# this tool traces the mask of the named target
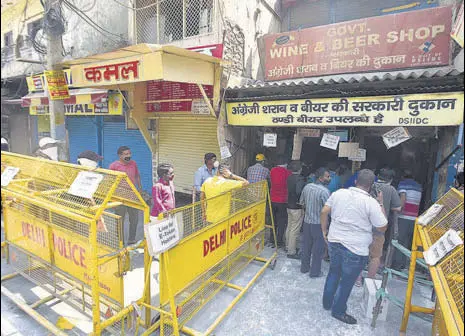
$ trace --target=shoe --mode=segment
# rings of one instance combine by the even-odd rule
[[[297,253],[295,254],[287,254],[287,258],[292,259],[299,260],[301,259],[299,255]]]
[[[304,274],[309,273],[309,269],[305,268],[302,268],[301,266],[300,271],[300,272]]]
[[[310,275],[310,278],[314,279],[324,277],[324,273],[322,272],[321,271],[318,275],[314,276]]]
[[[332,306],[325,306],[324,302],[323,305],[324,310],[329,311],[331,310]]]
[[[357,320],[353,317],[345,313],[344,314],[340,316],[334,315],[336,314],[331,314],[334,318],[344,323],[352,325],[357,324]]]

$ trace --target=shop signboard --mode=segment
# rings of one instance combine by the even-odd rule
[[[346,127],[359,126],[443,126],[460,125],[463,121],[464,97],[463,91],[455,93],[415,94],[410,95],[334,98],[326,98],[294,100],[231,102],[226,104],[228,125],[241,126],[260,126],[313,127],[317,126],[326,127],[342,126]]]
[[[65,115],[68,116],[94,116],[117,115],[123,115],[123,101],[122,96],[118,93],[108,95],[108,100],[100,103],[91,103],[89,98],[89,103],[68,104],[64,103]],[[30,115],[49,115],[49,105],[37,105],[35,106],[30,106],[29,111]]]
[[[68,86],[66,82],[65,75],[62,70],[54,70],[52,71],[45,71],[46,86],[48,90],[50,99],[53,100],[62,100],[66,99],[70,97]]]
[[[266,35],[264,39],[266,56],[265,61],[265,79],[269,81],[345,73],[349,73],[447,65],[450,63],[450,37],[452,22],[452,7],[439,7],[382,16],[372,17],[283,33]]]
[[[208,45],[195,47],[191,48],[186,48],[189,50],[212,56],[216,58],[222,59],[223,55],[223,44],[214,44],[212,45]]]
[[[44,73],[36,75],[27,77],[26,78],[27,85],[28,87],[28,91],[31,92],[43,91],[44,90],[46,85],[45,84],[46,82]],[[65,69],[67,70],[63,70],[66,84],[68,87],[72,87],[73,83],[72,82],[71,70],[69,69]]]
[[[193,107],[193,102],[203,101],[203,96],[197,84],[165,81],[148,81],[146,88],[146,96],[147,100],[146,107],[146,112],[196,112],[196,102]],[[203,87],[207,97],[212,98],[213,96],[213,86],[209,85],[204,85]],[[205,114],[203,113],[195,113],[198,114]],[[207,110],[209,115],[209,110]]]

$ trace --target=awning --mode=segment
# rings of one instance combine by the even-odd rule
[[[96,104],[105,102],[108,98],[108,90],[101,90],[85,88],[83,89],[70,89],[70,98],[64,100],[64,104],[70,105],[79,104]],[[46,92],[33,92],[21,98],[21,107],[40,106],[45,106],[49,105],[49,100]]]
[[[18,104],[22,104],[22,100],[20,99],[10,99],[6,98],[8,99],[2,99],[1,102],[3,104],[14,105]]]
[[[221,60],[217,58],[174,46],[164,46],[149,44],[140,44],[126,47],[110,52],[67,61],[62,64],[65,68],[70,66],[73,80],[73,87],[91,87],[108,88],[112,85],[116,90],[122,85],[130,85],[136,83],[159,80],[207,85],[215,85],[220,73]]]

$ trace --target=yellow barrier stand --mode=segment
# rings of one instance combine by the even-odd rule
[[[435,309],[416,306],[411,303],[414,281],[416,260],[423,257],[423,251],[427,251],[430,247],[450,229],[458,231],[461,238],[464,239],[464,194],[454,189],[453,188],[436,203],[443,206],[441,212],[429,223],[423,226],[416,221],[415,225],[407,289],[402,323],[400,329],[401,335],[405,335],[410,314],[419,313],[434,314],[432,336],[464,336],[464,248],[463,244],[457,247],[448,255],[441,260],[434,266],[430,266],[429,269],[437,298]]]
[[[264,249],[265,230],[270,227],[272,236],[276,237],[273,221],[270,225],[265,225],[265,212],[269,197],[267,183],[263,181],[240,188],[206,200],[204,204],[199,202],[171,211],[167,216],[177,223],[181,238],[178,244],[160,254],[160,307],[149,307],[160,312],[160,320],[145,331],[144,335],[148,335],[158,329],[161,336],[186,334],[191,335],[210,335],[214,330],[265,270],[276,262],[277,252],[276,246],[269,257],[262,256]],[[237,290],[237,294],[225,310],[221,312],[206,330],[199,331],[185,325],[225,287]],[[258,263],[260,268],[246,286],[238,286],[232,282],[251,263]]]
[[[5,256],[16,272],[2,277],[2,295],[6,295],[25,311],[54,334],[64,334],[34,309],[44,303],[56,298],[83,312],[93,318],[93,335],[99,335],[104,331],[125,334],[125,324],[135,324],[131,315],[135,307],[125,302],[124,287],[124,276],[128,266],[129,252],[138,246],[123,248],[123,224],[121,218],[108,211],[118,206],[126,206],[138,209],[144,213],[144,223],[149,222],[149,211],[148,207],[126,174],[102,169],[91,170],[86,167],[52,161],[10,153],[2,152],[2,175],[5,169],[16,168],[18,172],[7,186],[2,187],[2,197],[5,239],[1,246],[5,251]],[[4,285],[5,280],[14,281],[16,275],[21,275],[45,289],[51,295],[29,305],[17,299]],[[80,193],[71,192],[70,188],[77,178],[91,171],[91,178],[101,179],[91,197],[75,196]],[[145,287],[136,304],[150,303],[150,277],[146,276],[140,283]],[[150,312],[147,307],[144,325],[150,321]],[[144,263],[148,266],[150,258],[146,257]],[[143,241],[138,247],[146,247]],[[85,182],[80,188],[86,188]]]

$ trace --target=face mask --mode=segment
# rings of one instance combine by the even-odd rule
[[[51,148],[42,149],[41,151],[49,157],[50,157],[50,159],[54,161],[58,161],[58,147],[49,147]]]
[[[98,167],[98,163],[94,161],[85,158],[81,158],[77,160],[80,165],[95,169],[96,168]]]
[[[213,168],[218,168],[219,166],[219,161],[215,161],[213,165],[215,167]]]
[[[127,162],[131,161],[131,157],[129,156],[130,157],[125,157],[123,160]]]

